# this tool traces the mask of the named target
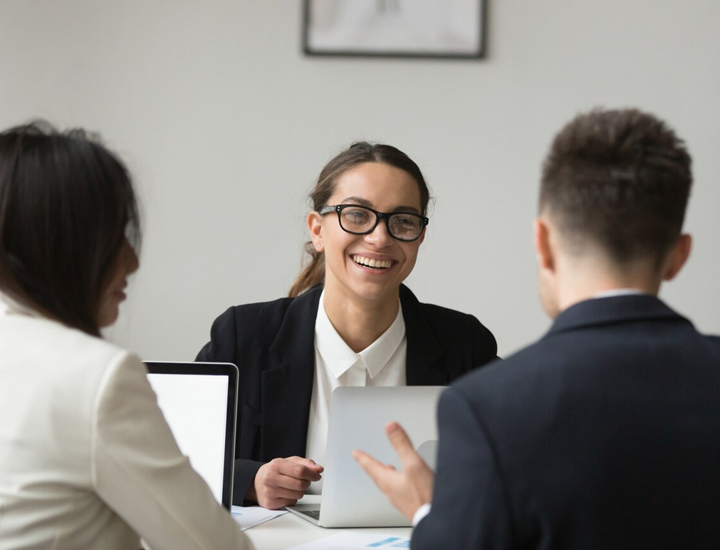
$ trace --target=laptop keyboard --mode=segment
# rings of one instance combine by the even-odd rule
[[[305,510],[303,511],[299,511],[299,512],[312,518],[316,520],[319,520],[320,510]]]

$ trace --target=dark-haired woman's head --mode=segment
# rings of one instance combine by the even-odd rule
[[[418,236],[408,240],[412,245],[395,237],[387,242],[397,244],[399,248],[414,248],[406,265],[401,259],[388,270],[400,272],[400,282],[410,271],[414,263],[416,250],[422,240],[430,194],[421,170],[405,153],[390,145],[358,142],[331,159],[320,173],[317,183],[310,194],[313,210],[308,219],[313,240],[307,243],[305,248],[311,259],[290,290],[289,295],[294,297],[315,285],[324,282],[326,277],[326,251],[316,237],[313,222],[325,223],[323,217],[328,218],[328,222],[348,232],[341,220],[357,219],[360,213],[353,210],[326,212],[328,206],[336,206],[338,202],[356,204],[384,212],[405,212],[413,215],[408,220],[398,217],[392,220],[377,219],[371,210],[367,212],[369,223],[376,221],[384,228],[377,229],[373,224],[374,230],[390,232],[392,227],[399,227],[398,222],[418,223]],[[387,197],[389,190],[406,198],[397,204],[381,205],[382,199],[368,200],[370,194]],[[364,188],[366,192],[353,192]],[[364,193],[368,196],[359,196]]]
[[[138,264],[135,252],[140,244],[140,225],[135,195],[129,174],[122,162],[102,145],[96,137],[81,130],[60,133],[46,123],[39,122],[12,128],[0,133],[0,291],[18,302],[89,334],[98,335],[100,327],[110,325],[117,318],[117,307],[122,299],[126,276],[137,269]]]

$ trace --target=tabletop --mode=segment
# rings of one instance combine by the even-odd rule
[[[340,529],[329,529],[320,527],[289,513],[246,530],[245,534],[251,539],[257,550],[282,550],[331,536],[344,531],[351,531],[362,533],[406,537],[410,537],[411,531],[410,527],[393,528],[389,527]],[[307,496],[302,501],[312,500]]]

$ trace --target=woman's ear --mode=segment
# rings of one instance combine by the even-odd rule
[[[316,251],[321,253],[323,250],[323,232],[322,221],[323,219],[318,212],[314,211],[308,215],[307,222],[311,240]]]

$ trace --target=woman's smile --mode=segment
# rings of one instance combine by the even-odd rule
[[[375,270],[388,270],[398,263],[397,260],[384,258],[374,258],[370,255],[352,254],[351,257],[352,261],[359,266]]]

